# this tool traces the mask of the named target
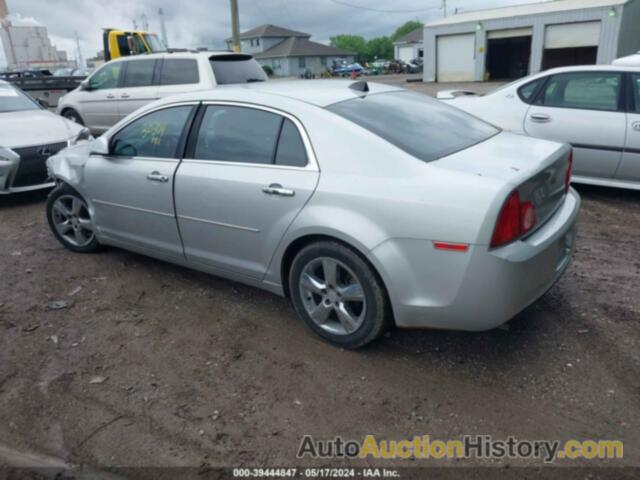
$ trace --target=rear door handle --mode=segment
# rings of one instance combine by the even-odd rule
[[[169,177],[160,173],[156,171],[153,172],[146,176],[148,180],[158,182],[165,183],[169,181]]]
[[[115,95],[111,94],[109,94],[105,97],[108,99],[114,99],[115,97]]]
[[[280,196],[291,197],[295,195],[295,191],[290,189],[284,188],[279,184],[275,183],[263,188],[262,189],[263,193],[270,195],[276,195]]]
[[[638,131],[640,131],[640,121],[635,121],[637,122],[633,122],[632,125],[633,130]]]
[[[542,123],[549,122],[551,119],[550,115],[542,113],[535,113],[530,115],[531,120]]]

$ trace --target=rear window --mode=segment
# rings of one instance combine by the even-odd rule
[[[345,101],[327,107],[327,109],[357,124],[419,159],[426,162],[430,162],[464,149],[488,139],[499,132],[497,128],[453,107],[424,95],[412,92],[397,92],[368,95],[364,97]]]
[[[215,56],[210,58],[210,62],[217,84],[230,84],[267,81],[267,77],[262,68],[250,55],[239,55],[232,54]]]
[[[199,83],[199,75],[197,61],[193,59],[165,59],[162,64],[160,76],[160,85],[170,85],[191,84],[195,84]]]

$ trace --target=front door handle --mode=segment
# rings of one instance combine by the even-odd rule
[[[530,115],[531,120],[542,123],[549,122],[551,119],[550,115],[542,113],[535,113]]]
[[[126,98],[130,98],[130,95],[126,93],[123,93],[121,96],[121,98],[128,99]]]
[[[276,195],[288,197],[291,197],[295,195],[295,191],[290,189],[284,188],[279,184],[275,183],[271,184],[267,187],[262,188],[262,190],[265,194],[272,195]]]
[[[159,171],[155,171],[146,176],[148,180],[158,182],[165,183],[169,181],[169,177],[158,172]]]

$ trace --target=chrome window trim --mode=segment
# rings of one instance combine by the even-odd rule
[[[221,160],[211,160],[194,158],[192,159],[183,159],[184,162],[204,164],[211,164],[231,166],[258,167],[264,168],[283,169],[299,171],[310,171],[319,172],[320,168],[307,132],[300,120],[291,114],[278,109],[249,102],[225,101],[208,100],[201,103],[205,106],[214,106],[223,105],[260,110],[275,114],[290,120],[296,127],[305,147],[307,155],[307,164],[303,167],[259,163],[241,162],[237,162]]]

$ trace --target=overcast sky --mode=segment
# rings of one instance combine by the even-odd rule
[[[78,30],[82,52],[85,58],[94,56],[101,47],[101,27],[132,28],[134,17],[142,25],[141,15],[147,15],[150,30],[160,33],[158,7],[164,8],[170,47],[195,47],[202,46],[225,47],[224,39],[230,36],[230,21],[229,0],[7,0],[9,11],[14,17],[21,16],[24,22],[37,22],[47,27],[53,43],[59,48],[67,51],[71,59],[77,57],[73,33]],[[391,34],[395,28],[408,20],[417,19],[425,22],[442,16],[441,0],[239,0],[241,32],[262,24],[269,23],[310,33],[314,41],[327,42],[331,36],[342,33],[358,34],[366,38]],[[462,11],[526,3],[536,0],[447,0],[449,15],[457,8]],[[4,64],[3,52],[0,48],[0,64]],[[361,8],[354,8],[343,4],[349,4]]]

